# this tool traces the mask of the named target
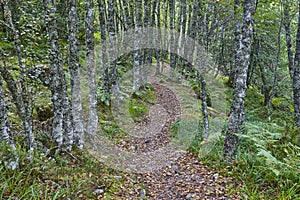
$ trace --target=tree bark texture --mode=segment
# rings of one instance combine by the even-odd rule
[[[94,43],[94,15],[95,17],[94,9],[94,5],[93,0],[87,0],[86,3],[86,16],[85,20],[86,32],[86,49],[87,69],[89,76],[88,82],[89,88],[89,101],[90,105],[89,110],[89,119],[87,128],[87,132],[92,135],[95,135],[98,127],[98,122],[97,101],[96,90],[95,69],[95,64]]]
[[[300,128],[300,8],[298,5],[298,18],[296,42],[295,53],[294,59],[293,61],[292,43],[290,31],[290,23],[289,4],[288,6],[289,2],[290,1],[286,0],[284,4],[285,29],[286,33],[286,41],[288,57],[288,64],[289,68],[290,76],[293,82],[293,89],[294,111],[294,117],[295,125]],[[300,132],[299,130],[298,137],[298,144],[300,147]],[[299,4],[300,6],[300,1]]]
[[[142,78],[141,63],[141,59],[140,59],[142,51],[139,48],[139,40],[135,40],[134,43],[134,47],[135,51],[133,53],[133,88],[134,92],[138,92],[138,91],[143,84],[142,82]],[[142,2],[138,0],[135,1],[135,5],[136,11],[135,9],[136,14],[135,33],[136,36],[134,37],[138,37],[139,33],[139,28],[143,27],[142,26]]]
[[[7,146],[11,149],[12,155],[3,155],[3,161],[6,167],[10,169],[15,170],[18,166],[19,162],[18,161],[18,156],[16,152],[16,148],[13,140],[11,137],[10,133],[7,109],[2,86],[2,78],[0,74],[0,145],[4,145],[2,144],[9,145]],[[0,148],[3,148],[3,146],[0,146]],[[1,66],[0,66],[1,68],[3,67]]]
[[[77,23],[78,25],[77,6],[77,0],[69,0],[68,5],[68,26],[69,36],[68,40],[69,48],[69,65],[71,84],[72,106],[72,114],[74,126],[74,141],[76,145],[80,148],[82,148],[84,144],[84,130],[82,118],[82,107],[81,92],[80,81],[79,60],[78,37],[78,30]]]
[[[12,18],[12,14],[10,9],[9,8],[7,0],[3,0],[4,11],[5,13],[4,15],[12,33],[13,34],[14,42],[16,49],[18,59],[18,63],[20,68],[20,77],[19,81],[21,89],[20,93],[19,95],[18,89],[13,91],[17,93],[14,96],[18,97],[18,99],[14,99],[15,101],[18,105],[21,110],[19,112],[19,116],[21,120],[25,134],[27,135],[27,146],[28,150],[33,150],[34,148],[35,139],[32,128],[32,124],[31,117],[32,115],[29,100],[29,98],[26,85],[25,74],[25,64],[22,58],[21,49],[21,42],[18,31],[15,27]],[[10,81],[15,82],[12,76],[11,77]],[[6,74],[8,75],[4,77],[6,77],[10,76],[10,74]],[[10,73],[7,71],[5,71],[5,73]],[[16,87],[17,87],[16,83],[14,83]]]
[[[57,26],[56,19],[56,6],[54,0],[45,0],[46,16],[48,36],[48,43],[49,47],[48,51],[50,63],[50,87],[52,95],[52,99],[54,112],[52,136],[55,140],[59,146],[65,145],[69,148],[71,148],[73,141],[73,134],[72,111],[71,113],[68,97],[66,80],[62,64],[60,53],[60,48],[58,38]]]
[[[174,25],[175,11],[175,1],[171,0],[169,2],[169,15],[170,19],[169,24],[170,22],[170,30],[172,30],[173,31],[175,27]],[[176,54],[172,52],[170,52],[170,70],[168,79],[171,80],[173,79],[174,75],[175,68],[176,66]],[[175,37],[173,33],[171,31],[170,34],[170,49],[173,50],[175,49]]]
[[[231,161],[237,154],[239,139],[237,134],[243,134],[244,132],[245,113],[244,108],[244,100],[246,93],[247,85],[246,87],[247,76],[247,72],[250,61],[251,46],[251,42],[253,33],[253,17],[255,10],[255,4],[254,0],[244,0],[243,5],[243,16],[241,36],[237,38],[239,38],[239,47],[237,51],[237,55],[235,57],[236,79],[235,77],[233,100],[230,111],[229,120],[225,138],[223,152],[224,150],[224,157],[226,161]]]

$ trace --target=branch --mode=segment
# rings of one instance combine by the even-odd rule
[[[0,23],[5,26],[12,31],[14,31],[14,28],[10,26],[10,25],[5,22],[1,20],[0,19]]]

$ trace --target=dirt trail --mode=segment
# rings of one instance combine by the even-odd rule
[[[157,83],[153,83],[157,97],[157,101],[155,105],[151,107],[147,123],[138,123],[128,132],[132,137],[131,139],[117,145],[113,143],[106,138],[100,135],[93,138],[93,142],[90,142],[89,149],[93,152],[95,156],[116,168],[123,170],[128,170],[136,172],[147,172],[159,169],[166,166],[171,163],[176,161],[178,157],[185,153],[180,147],[173,146],[170,142],[169,134],[169,130],[171,126],[180,115],[180,105],[174,92],[168,88]]]
[[[157,104],[151,107],[147,123],[137,124],[129,133],[133,138],[125,144],[118,146],[109,142],[107,139],[99,137],[95,139],[95,156],[118,169],[132,171],[139,175],[139,182],[146,188],[141,192],[133,191],[131,199],[141,198],[156,199],[167,199],[165,200],[176,199],[240,199],[236,197],[228,194],[228,184],[234,180],[220,176],[217,172],[209,170],[206,166],[200,163],[192,154],[175,147],[170,144],[169,129],[181,112],[180,107],[180,103],[174,91],[165,85],[159,83],[159,79],[153,76],[148,79],[154,85],[157,97]]]
[[[177,154],[176,159],[170,159],[170,162],[163,167],[152,171],[141,174],[142,179],[141,181],[144,185],[147,192],[148,199],[195,199],[240,199],[233,195],[228,195],[228,184],[234,181],[230,178],[221,176],[218,172],[210,170],[198,160],[191,153],[185,152],[181,152],[181,154]],[[160,79],[150,75],[149,80],[155,87],[157,92],[161,94],[169,94],[169,95],[163,95],[159,98],[159,102],[163,102],[164,108],[168,108],[175,104],[176,111],[172,112],[168,115],[169,121],[174,122],[181,112],[179,105],[181,101],[176,94],[176,91],[174,91],[165,84],[158,84]],[[169,135],[168,128],[164,134]],[[169,138],[165,141],[169,142]],[[170,93],[172,97],[169,97]]]

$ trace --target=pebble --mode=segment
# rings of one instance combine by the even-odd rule
[[[140,192],[140,196],[143,197],[147,196],[146,195],[146,190],[144,189],[143,188]]]
[[[95,193],[97,195],[104,193],[104,190],[102,189],[97,189],[92,193]]]

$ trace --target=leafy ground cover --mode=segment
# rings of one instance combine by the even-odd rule
[[[215,86],[213,90],[209,90],[209,94],[212,100],[212,105],[209,109],[210,113],[210,137],[199,144],[192,142],[196,133],[190,124],[198,124],[200,117],[200,101],[196,99],[192,87],[189,83],[181,84],[165,81],[167,77],[163,74],[155,81],[157,85],[149,84],[135,99],[131,107],[145,105],[148,111],[136,109],[131,114],[131,118],[138,117],[142,120],[151,111],[150,107],[158,103],[163,105],[156,109],[175,110],[177,103],[170,107],[174,94],[179,101],[181,118],[175,117],[168,127],[171,132],[158,140],[152,138],[148,141],[134,140],[134,136],[129,136],[118,125],[107,107],[101,105],[99,112],[100,126],[107,139],[113,140],[116,145],[134,152],[141,152],[161,146],[160,142],[169,142],[191,152],[185,153],[175,161],[158,170],[142,173],[135,173],[113,169],[97,159],[87,151],[80,150],[56,152],[55,143],[49,143],[49,138],[42,132],[36,133],[38,146],[38,150],[34,154],[34,160],[30,162],[26,153],[18,150],[20,157],[20,167],[14,171],[5,169],[3,165],[0,166],[0,199],[300,199],[300,173],[300,148],[295,145],[297,141],[297,130],[290,124],[292,116],[286,115],[283,119],[281,111],[290,109],[290,103],[285,99],[276,97],[272,103],[272,121],[268,122],[266,111],[263,107],[260,92],[253,87],[248,90],[246,103],[247,113],[246,134],[240,137],[241,142],[238,156],[235,162],[231,164],[223,162],[222,152],[223,142],[226,126],[226,117],[230,105],[223,99],[228,99],[232,93],[231,88],[223,86],[224,78],[218,77],[210,83]],[[45,144],[50,151],[44,151]],[[22,146],[22,136],[18,140]],[[167,117],[176,116],[176,112]],[[141,123],[139,119],[135,123]]]

